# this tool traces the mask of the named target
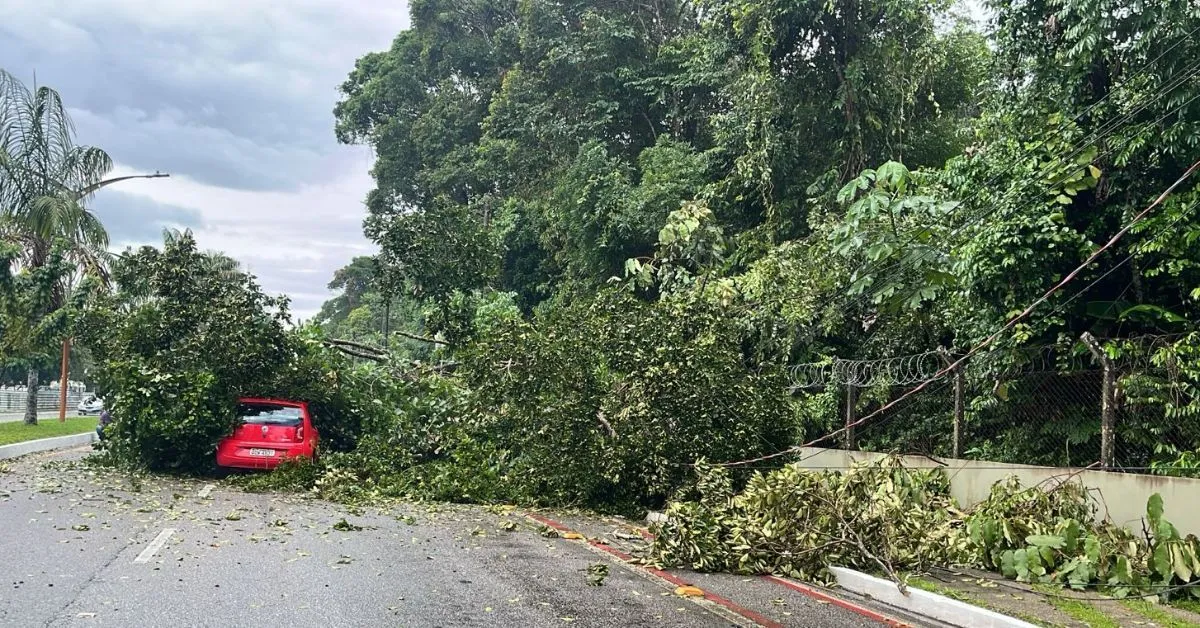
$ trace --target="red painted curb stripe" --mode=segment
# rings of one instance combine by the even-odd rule
[[[898,628],[912,628],[907,624],[867,608],[822,592],[807,586],[772,575],[765,575],[761,578],[791,589],[818,600],[830,603],[855,613],[887,625],[894,626]],[[656,538],[646,528],[634,527],[645,539],[652,540]]]
[[[624,561],[632,561],[632,556],[620,551],[605,544],[592,540],[588,540],[589,544],[594,547],[612,555]]]
[[[704,598],[756,623],[767,628],[784,628],[783,624],[775,621],[757,612],[739,605],[728,599],[708,591],[704,591]],[[658,577],[678,586],[692,586],[691,584],[670,573],[651,567],[641,567]]]
[[[757,612],[739,605],[723,597],[704,590],[704,599],[716,604],[765,628],[785,628],[783,625]],[[659,569],[640,565],[630,565],[636,568],[643,570],[671,584],[678,586],[692,586],[691,584],[674,575]],[[629,562],[633,557],[603,543],[587,539],[590,545],[614,556],[623,561]],[[536,514],[526,513],[528,517],[545,525],[560,531],[566,532],[571,531],[568,527],[558,522]]]
[[[763,575],[762,578],[793,590],[818,600],[833,604],[850,611],[881,623],[899,628],[910,628],[908,624],[902,622],[867,608],[825,593],[818,590],[786,579],[771,575]]]
[[[560,523],[536,514],[526,513],[527,516],[547,526],[562,532],[568,532],[570,531],[568,527]]]
[[[653,534],[646,528],[638,526],[631,526],[643,539],[650,540],[655,540],[655,535]]]

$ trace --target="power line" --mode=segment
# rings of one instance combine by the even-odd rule
[[[794,381],[801,382],[794,388],[815,387],[822,381],[820,374],[813,373],[813,367],[818,363],[796,365],[796,369],[791,371]],[[1150,126],[1157,124],[1173,113],[1181,110],[1192,102],[1200,98],[1199,93],[1161,115],[1149,124]],[[948,237],[952,237],[963,230],[968,225],[988,217],[998,211],[998,206],[986,212],[977,218],[961,225],[952,232]],[[818,310],[826,308],[845,295],[835,295],[814,309]],[[1107,148],[1104,154],[1117,150],[1126,146],[1132,141],[1133,137],[1131,136],[1118,146]],[[863,293],[857,297],[853,297],[846,302],[847,305],[867,297],[867,293]],[[1200,75],[1200,61],[1193,65],[1196,69],[1188,77]],[[897,271],[880,279],[884,280],[899,275],[901,271]],[[898,262],[889,268],[898,268],[901,264]],[[936,379],[941,374],[928,377],[926,379]],[[1064,175],[1063,181],[1071,175]],[[1081,166],[1076,171],[1085,167]],[[919,380],[913,378],[913,382]],[[1095,285],[1095,281],[1090,285]]]
[[[1106,135],[1114,133],[1135,115],[1159,98],[1169,93],[1193,77],[1200,75],[1200,61],[1196,61],[1167,81],[1165,85],[1150,93],[1131,110],[1095,129],[1074,147],[1071,153],[1059,163],[1068,163],[1074,160]],[[953,239],[970,227],[995,214],[1002,206],[998,204],[975,216],[969,217],[945,236],[946,240]],[[987,189],[1011,172],[1020,162],[1014,161],[1000,173],[976,188],[976,192],[959,203],[959,207],[964,207],[976,199]],[[894,278],[903,272],[903,262],[896,261],[879,271],[880,277],[876,283]],[[1089,163],[1072,169],[1052,183],[1051,187],[1059,185],[1088,167]],[[1098,153],[1097,158],[1107,156],[1129,145],[1133,138],[1129,137],[1121,144],[1103,149]],[[1150,125],[1157,124],[1176,111],[1181,110],[1198,97],[1193,97],[1156,118]],[[1103,98],[1073,119],[1072,124],[1098,106],[1118,90],[1114,88]],[[846,295],[835,295],[814,309],[818,310],[826,308]],[[869,292],[864,292],[847,300],[846,306],[869,297]],[[904,249],[916,242],[919,234],[913,234],[899,248]],[[1125,82],[1122,87],[1148,69],[1149,64]],[[923,260],[930,256],[928,252],[917,253],[915,260]],[[1157,57],[1156,61],[1182,42],[1178,42]],[[1038,175],[1050,174],[1049,168]],[[1058,130],[1065,130],[1068,125],[1064,124]],[[1035,147],[1044,146],[1045,140]],[[1200,31],[1198,26],[1192,33]]]
[[[1002,334],[1030,315],[1036,308],[1073,280],[1102,254],[1122,238],[1132,227],[1140,222],[1158,206],[1200,167],[1200,160],[1192,165],[1173,183],[1102,246],[1092,253],[1088,258],[1019,313],[1010,318],[1006,324],[939,371],[937,378],[951,372],[967,360],[992,343]],[[840,435],[893,408],[901,402],[928,387],[935,379],[930,379],[910,389],[894,400],[887,403],[869,414],[823,436],[799,446],[794,446],[782,451],[741,461],[722,463],[716,466],[740,466],[768,460],[790,454],[802,448],[811,447],[821,442]]]
[[[1069,304],[1130,261],[1136,256],[1136,252],[1131,252],[1108,270],[1049,312],[1047,316],[1059,313]],[[1153,237],[1147,243],[1156,241],[1168,233],[1189,214],[1196,207],[1200,204],[1199,199],[1187,207],[1176,218]]]
[[[944,237],[948,242],[963,233],[970,227],[983,221],[1000,211],[1002,205],[998,204],[968,219]],[[896,278],[903,272],[903,262],[896,261],[882,271],[882,276],[875,282],[881,282]],[[1146,126],[1156,125],[1172,114],[1182,109],[1200,97],[1199,94],[1168,110]],[[1170,92],[1185,81],[1200,75],[1200,60],[1192,66],[1191,74],[1175,81],[1173,85],[1161,92],[1160,96]],[[1130,136],[1118,145],[1105,148],[1097,153],[1097,158],[1109,156],[1132,143],[1134,137]],[[1051,189],[1086,169],[1091,164],[1085,164],[1072,169],[1051,184]],[[1085,149],[1101,139],[1097,133],[1093,141],[1091,137],[1082,146],[1062,161],[1070,162],[1083,153]],[[1142,110],[1150,101],[1148,100],[1135,110],[1125,114],[1124,118],[1128,118]],[[976,189],[983,190],[999,179],[998,177]],[[911,245],[917,239],[914,234],[901,248]],[[924,260],[929,255],[921,252],[914,260]],[[1126,126],[1122,123],[1113,127],[1109,133],[1115,133],[1119,127]],[[869,295],[865,292],[855,299],[856,301]],[[1000,177],[1012,170],[1011,165]],[[959,206],[965,206],[968,201],[963,201]],[[977,192],[968,199],[978,196]]]
[[[1055,293],[1075,278],[1081,272],[1118,241],[1136,224],[1142,220],[1200,167],[1200,161],[1197,161],[1183,173],[1181,177],[1164,191],[1148,206],[1137,215],[1102,246],[1090,255],[1087,259],[1018,314],[1014,316],[1000,329],[996,331],[951,364],[942,369],[942,374],[951,372],[972,356],[993,342],[1003,333],[1009,330]],[[885,411],[903,399],[925,388],[929,382],[924,382],[872,413],[826,436],[806,445],[811,446],[833,436],[843,433]]]

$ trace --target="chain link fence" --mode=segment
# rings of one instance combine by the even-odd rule
[[[799,398],[806,441],[831,432],[870,414],[924,382],[925,388],[823,446],[1005,463],[1066,467],[1092,467],[1116,471],[1200,477],[1200,396],[1195,385],[1169,354],[1171,337],[1157,336],[1104,342],[1087,337],[1075,344],[978,355],[957,370],[944,372],[954,357],[943,351],[869,361],[836,360],[793,367],[791,380]]]

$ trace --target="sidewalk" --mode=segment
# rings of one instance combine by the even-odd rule
[[[940,570],[913,580],[910,586],[930,591],[1027,621],[1036,625],[1072,628],[1083,628],[1099,626],[1141,626],[1165,628],[1200,625],[1200,614],[1147,599],[1116,600],[1102,596],[1094,589],[1075,591],[1058,587],[1031,585],[1001,578],[996,574],[970,569]]]

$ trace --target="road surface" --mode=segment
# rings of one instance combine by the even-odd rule
[[[0,467],[0,587],[0,625],[7,626],[479,626],[720,626],[756,624],[716,604],[675,596],[673,586],[579,541],[546,537],[521,513],[451,505],[411,505],[359,510],[301,496],[247,494],[226,483],[172,478],[137,478],[80,464],[78,451],[29,456]],[[692,574],[697,584],[762,613],[765,625],[844,627],[881,625],[860,615],[757,579]],[[602,563],[610,568],[603,586],[588,586],[587,567]],[[605,525],[594,519],[580,525]]]

